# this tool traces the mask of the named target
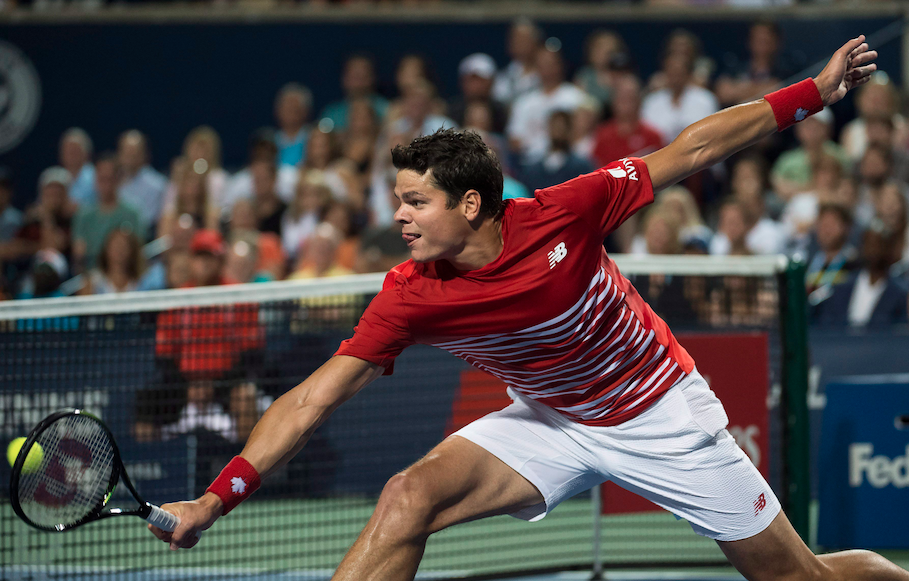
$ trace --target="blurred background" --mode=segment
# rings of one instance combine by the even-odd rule
[[[153,308],[135,294],[114,314],[68,302],[70,317],[49,319],[43,303],[24,303],[17,315],[14,300],[222,286],[383,272],[410,256],[392,217],[396,207],[390,148],[443,127],[470,128],[481,134],[503,163],[506,197],[522,197],[627,156],[643,156],[665,145],[696,120],[816,74],[845,40],[863,33],[880,56],[873,80],[840,103],[663,192],[604,242],[609,252],[626,255],[637,289],[676,329],[760,331],[770,345],[743,343],[744,354],[770,351],[753,401],[768,403],[771,455],[782,456],[786,443],[786,344],[804,344],[805,454],[802,459],[813,515],[800,532],[816,545],[909,549],[905,527],[887,528],[869,507],[908,506],[909,334],[909,124],[907,3],[769,0],[668,0],[597,2],[230,0],[162,2],[85,0],[0,0],[0,298],[11,302],[0,321],[4,438],[19,436],[56,404],[96,406],[149,462],[167,445],[190,483],[172,494],[191,493],[221,466],[196,469],[196,455],[215,434],[227,459],[269,402],[314,369],[349,332],[370,295],[337,287],[326,302],[295,302],[266,286],[250,307],[215,298],[221,309],[213,320],[188,309],[177,291]],[[418,414],[427,428],[391,438],[408,451],[393,461],[344,455],[363,444],[345,444],[342,419],[326,426],[324,439],[270,497],[290,499],[303,481],[303,496],[374,495],[386,478],[452,430],[452,426],[502,404],[495,383],[478,390],[492,400],[467,413],[459,407],[474,377],[456,365],[440,383],[445,401],[429,399],[417,385],[452,361],[418,353],[402,366],[428,356],[414,381],[395,384],[402,401],[427,398]],[[744,257],[782,255],[801,266],[795,296],[773,269],[752,285],[731,278],[675,280],[657,268],[634,271],[635,261],[678,255]],[[217,361],[188,347],[206,327],[216,327]],[[805,339],[793,338],[784,319],[794,300],[804,306]],[[772,460],[766,471],[779,493],[789,488],[792,465]],[[818,499],[826,494],[851,517],[818,523]],[[683,544],[664,560],[722,561],[714,547],[700,554]],[[4,559],[18,554],[13,521],[1,520]],[[585,555],[542,562],[540,569],[589,562]],[[186,419],[185,409],[216,402],[220,410]],[[351,426],[360,426],[368,401],[348,413]],[[168,499],[151,467],[145,485]],[[641,553],[656,550],[637,522]],[[843,502],[843,491],[886,494]],[[519,554],[506,569],[518,569],[530,557]],[[319,567],[331,567],[343,540]],[[315,476],[322,461],[333,467],[327,476]],[[823,475],[834,468],[845,474],[839,481]],[[361,486],[362,464],[374,466]],[[872,398],[880,410],[858,409]],[[727,340],[728,358],[740,356]]]

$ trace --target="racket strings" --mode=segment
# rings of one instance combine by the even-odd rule
[[[80,521],[94,510],[107,494],[115,459],[113,446],[107,433],[94,419],[80,415],[70,415],[57,420],[40,433],[36,441],[43,450],[44,457],[38,470],[28,473],[22,472],[19,478],[18,499],[24,513],[36,524],[43,527],[70,526]]]

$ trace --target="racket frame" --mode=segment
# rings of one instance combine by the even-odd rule
[[[13,510],[22,520],[31,526],[42,531],[61,532],[74,529],[84,524],[115,516],[138,516],[146,520],[152,512],[152,505],[144,500],[138,493],[129,478],[122,461],[116,441],[108,427],[97,417],[81,409],[65,409],[51,414],[42,420],[28,435],[13,466],[10,479],[10,499]],[[95,507],[82,518],[74,523],[46,526],[33,522],[24,512],[19,502],[19,481],[27,455],[21,451],[29,450],[41,434],[56,422],[65,417],[78,415],[86,417],[93,421],[103,430],[111,444],[113,454],[111,474],[105,495],[99,500]],[[118,484],[121,480],[140,506],[131,510],[119,508],[104,510]]]

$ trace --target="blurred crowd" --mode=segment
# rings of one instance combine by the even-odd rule
[[[35,202],[22,210],[9,205],[16,184],[8,172],[0,171],[0,289],[5,298],[44,297],[322,277],[385,270],[410,257],[394,217],[392,147],[445,127],[476,130],[499,156],[505,172],[505,198],[530,197],[535,189],[551,186],[626,156],[643,156],[669,143],[688,125],[724,107],[758,98],[797,72],[788,61],[777,26],[770,22],[754,23],[747,39],[748,58],[719,63],[703,53],[698,37],[680,28],[665,38],[659,71],[643,77],[620,34],[598,30],[587,39],[585,63],[565,63],[559,42],[527,19],[514,22],[506,42],[511,62],[499,63],[484,53],[466,54],[458,66],[459,94],[439,95],[438,72],[420,55],[405,55],[396,66],[393,95],[379,93],[374,61],[367,54],[351,54],[339,74],[345,98],[314,112],[311,90],[295,81],[282,86],[274,100],[274,127],[255,129],[249,138],[247,163],[241,168],[222,168],[220,137],[215,127],[199,126],[186,135],[181,154],[166,167],[152,167],[142,128],[126,128],[111,151],[96,151],[89,127],[67,129],[59,139],[58,164],[40,174]],[[636,254],[791,255],[808,263],[807,287],[814,320],[823,324],[859,326],[906,322],[909,251],[907,228],[909,176],[909,125],[901,112],[900,91],[882,72],[856,93],[856,117],[838,122],[828,109],[718,165],[658,194],[654,204],[627,222],[606,241],[608,251]]]

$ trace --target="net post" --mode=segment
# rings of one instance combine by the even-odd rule
[[[591,581],[599,581],[603,579],[603,562],[601,554],[602,534],[601,536],[602,516],[602,484],[597,484],[591,490],[592,498],[593,538],[592,555],[593,559]]]
[[[808,543],[810,533],[810,486],[809,463],[810,435],[809,416],[807,403],[808,385],[808,319],[805,283],[806,266],[804,262],[794,259],[789,261],[781,275],[783,288],[780,312],[783,350],[782,377],[784,396],[782,400],[784,423],[783,427],[785,448],[785,457],[783,503],[790,522],[803,540]]]

